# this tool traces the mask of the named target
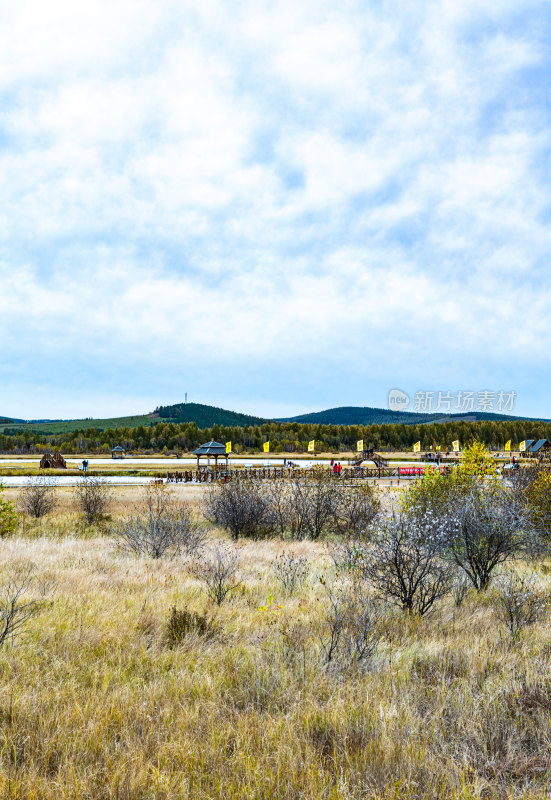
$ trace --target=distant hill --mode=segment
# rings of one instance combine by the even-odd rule
[[[195,422],[199,428],[211,427],[216,424],[222,426],[233,427],[257,426],[272,421],[263,418],[227,410],[207,405],[195,403],[182,403],[169,406],[162,406],[156,409],[154,413],[164,421],[182,423]]]
[[[11,435],[24,431],[35,432],[45,435],[58,435],[75,431],[93,429],[101,431],[109,429],[144,427],[156,425],[162,422],[181,423],[195,423],[201,429],[216,425],[228,427],[255,426],[271,421],[262,418],[197,403],[182,403],[169,406],[160,406],[154,412],[147,414],[115,418],[44,421],[26,421],[10,418],[0,418],[0,433]]]
[[[314,412],[288,418],[280,418],[276,421],[287,422],[295,422],[303,424],[356,425],[385,424],[429,424],[435,422],[460,421],[503,420],[513,420],[526,419],[522,417],[486,412],[474,412],[460,414],[405,412],[368,407],[339,407],[318,412]]]

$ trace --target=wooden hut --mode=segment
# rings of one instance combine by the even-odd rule
[[[123,447],[117,445],[117,446],[113,448],[111,452],[113,460],[114,459],[120,459],[124,458],[125,454],[125,451]]]
[[[48,453],[44,454],[40,462],[40,468],[43,469],[66,469],[67,467],[66,462],[62,455],[58,451],[53,453]]]
[[[530,447],[529,454],[531,457],[535,457],[539,459],[545,458],[546,460],[551,454],[551,443],[546,439],[540,439],[534,444]]]

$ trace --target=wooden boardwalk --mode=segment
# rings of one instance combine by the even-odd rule
[[[385,465],[368,467],[344,467],[339,475],[335,475],[327,468],[314,467],[309,469],[302,469],[279,467],[265,467],[234,469],[216,468],[207,468],[173,472],[168,472],[166,477],[167,483],[211,483],[227,480],[252,481],[273,480],[313,480],[321,475],[330,477],[336,481],[343,483],[354,481],[372,480],[393,478],[420,478],[424,473],[424,469],[413,467],[404,468],[398,464],[394,465],[389,462]]]

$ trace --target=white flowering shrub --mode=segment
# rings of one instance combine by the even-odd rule
[[[444,516],[444,526],[440,529],[442,551],[463,570],[477,590],[485,590],[489,584],[495,569],[518,555],[534,553],[537,546],[537,536],[529,509],[507,490],[486,487],[483,483],[479,483],[467,494],[455,497],[453,503],[448,506]]]
[[[428,613],[437,601],[450,592],[457,567],[443,557],[443,544],[445,540],[445,520],[434,514],[429,509],[424,513],[407,512],[381,521],[371,545],[360,545],[350,552],[350,566],[370,582],[379,597],[399,605],[403,610],[421,615]]]

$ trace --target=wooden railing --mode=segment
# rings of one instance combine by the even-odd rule
[[[387,463],[383,466],[357,467],[343,467],[339,474],[334,474],[328,469],[319,466],[307,469],[280,467],[266,467],[231,469],[227,470],[221,467],[208,469],[190,470],[178,472],[167,472],[167,483],[211,483],[228,480],[250,481],[291,479],[312,480],[322,475],[343,482],[371,479],[410,477],[422,477],[423,472],[422,468],[410,468],[406,470],[398,464],[392,465]]]

